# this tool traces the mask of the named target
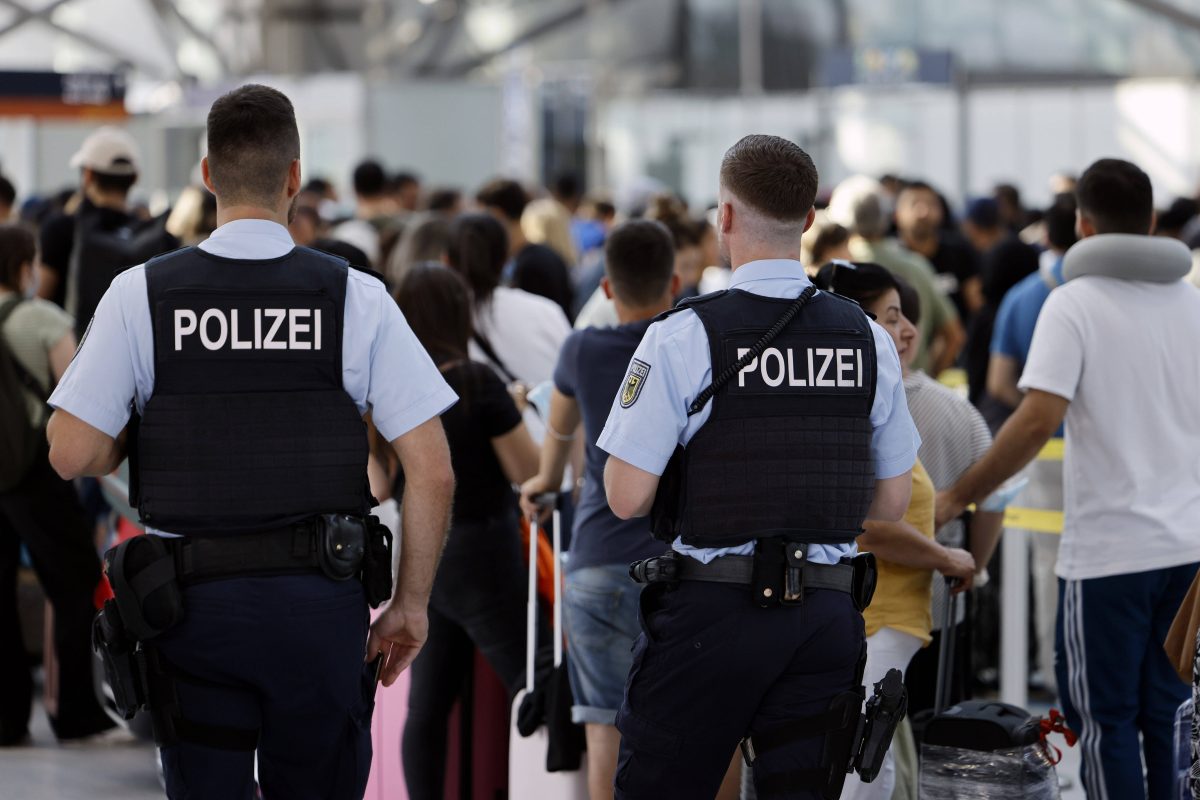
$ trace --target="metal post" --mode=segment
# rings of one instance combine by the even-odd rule
[[[1000,700],[1025,708],[1028,698],[1028,637],[1029,543],[1027,531],[1020,529],[1005,529],[1002,539],[1002,580],[1001,597]]]
[[[742,95],[755,95],[763,93],[763,13],[761,0],[739,0],[739,61],[740,87]]]

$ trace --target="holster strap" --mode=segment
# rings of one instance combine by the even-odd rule
[[[676,566],[676,579],[683,580],[752,585],[754,576],[754,558],[750,556],[734,556],[730,555],[717,558],[706,564],[689,557],[679,557]],[[803,586],[807,589],[830,589],[848,593],[852,591],[854,571],[850,564],[825,565],[808,562],[803,565]]]
[[[164,539],[174,557],[178,579],[183,586],[221,578],[258,575],[267,576],[309,572],[320,568],[317,552],[316,534],[311,527],[300,524],[284,528],[249,534],[210,536],[192,536]]]
[[[746,762],[751,765],[761,755],[804,739],[820,736],[847,727],[853,720],[860,710],[848,704],[841,704],[829,707],[825,712],[796,719],[762,732],[757,733],[742,740],[741,747]]]

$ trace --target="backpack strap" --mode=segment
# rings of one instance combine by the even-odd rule
[[[17,358],[5,339],[2,330],[9,317],[24,300],[19,294],[0,305],[0,353],[10,361],[15,373],[23,386],[43,403],[48,402],[50,393],[25,368]]]

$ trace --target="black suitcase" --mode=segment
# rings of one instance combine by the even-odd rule
[[[914,735],[920,745],[920,797],[924,800],[941,800],[945,798],[1035,798],[1039,800],[1056,800],[1059,796],[1057,777],[1054,767],[1040,744],[1041,720],[1020,707],[998,701],[970,700],[946,707],[950,689],[949,671],[953,662],[954,635],[943,635],[941,642],[934,711],[913,720]],[[942,631],[951,631],[960,595],[948,597]]]

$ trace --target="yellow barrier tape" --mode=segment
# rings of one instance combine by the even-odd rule
[[[1060,438],[1051,438],[1046,444],[1039,453],[1037,457],[1038,461],[1062,461],[1064,457],[1064,439]]]
[[[1041,533],[1054,534],[1061,534],[1063,529],[1064,514],[1060,511],[1027,508],[1009,507],[1005,513],[1004,524],[1005,528],[1017,528]]]

